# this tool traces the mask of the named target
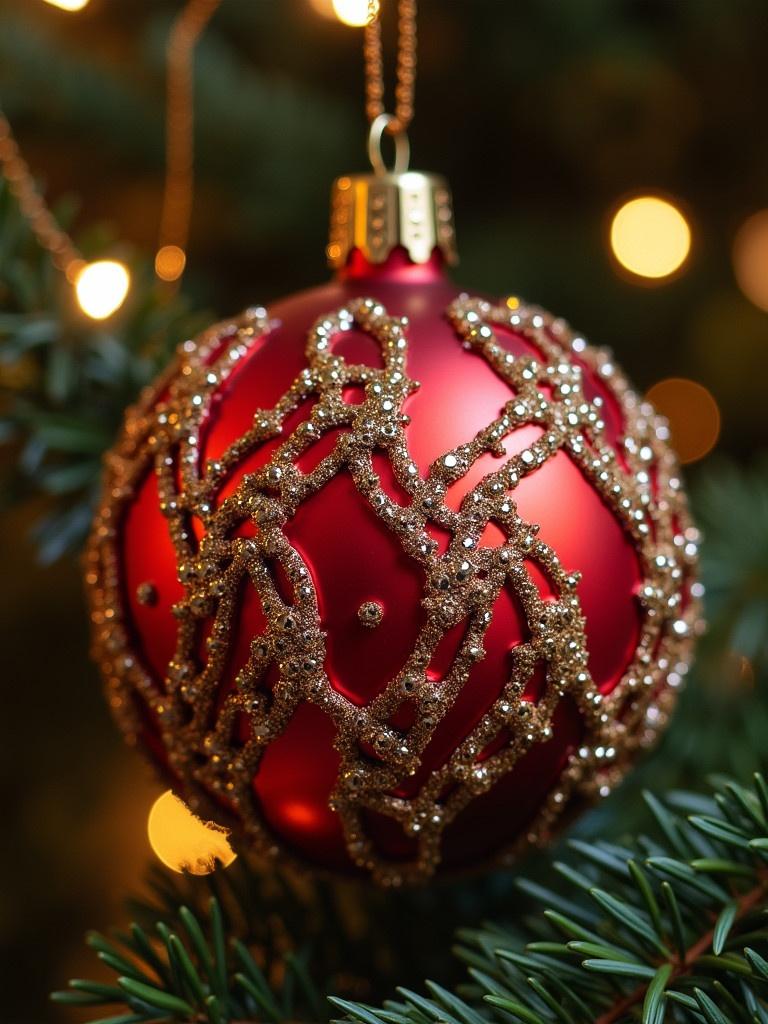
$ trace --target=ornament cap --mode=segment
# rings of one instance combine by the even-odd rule
[[[427,263],[437,247],[448,264],[458,263],[456,248],[450,187],[442,176],[412,171],[341,176],[334,182],[331,197],[330,237],[326,252],[330,266],[338,270],[345,266],[353,249],[358,249],[372,265],[383,263],[396,247],[403,247],[413,263]]]

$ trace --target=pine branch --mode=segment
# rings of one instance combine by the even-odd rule
[[[161,889],[163,905],[144,909],[160,919],[149,929],[136,924],[115,942],[94,934],[88,939],[101,961],[117,975],[111,984],[77,980],[55,1000],[85,1006],[119,1003],[132,1021],[282,1021],[326,1018],[323,991],[334,992],[329,1001],[349,1019],[366,1024],[491,1024],[518,1021],[528,1024],[661,1024],[663,1020],[685,1024],[767,1024],[768,1010],[768,783],[757,774],[750,788],[722,780],[710,796],[675,792],[665,804],[648,794],[647,801],[656,829],[630,843],[572,841],[569,863],[556,863],[547,887],[520,880],[517,888],[548,908],[510,925],[460,931],[457,954],[469,970],[470,982],[453,990],[428,982],[426,995],[400,987],[400,999],[377,1007],[340,997],[320,953],[310,961],[308,941],[299,951],[291,895],[281,890],[260,912],[255,899],[270,900],[263,883],[243,869],[257,889],[241,909],[250,932],[245,942],[215,896],[203,916],[175,903],[175,892]],[[289,933],[281,948],[271,940],[263,925],[277,905],[285,906]],[[399,936],[376,901],[367,908],[375,927]],[[338,928],[332,913],[324,919],[328,939]],[[426,937],[443,933],[427,919]],[[337,968],[344,967],[345,952],[336,949]]]
[[[77,311],[71,287],[52,268],[46,254],[39,251],[4,181],[0,176],[0,443],[11,448],[13,459],[5,461],[4,500],[18,503],[31,497],[44,497],[43,511],[33,525],[41,561],[48,562],[78,548],[87,531],[101,467],[100,456],[111,443],[121,423],[124,409],[167,361],[176,343],[197,329],[203,318],[192,318],[182,300],[169,298],[155,288],[148,268],[136,263],[132,268],[133,285],[126,308],[107,325],[89,321]]]
[[[519,1021],[529,1024],[623,1024],[633,1021],[655,1024],[665,1021],[728,1024],[768,1021],[768,792],[763,776],[756,775],[751,789],[729,782],[719,784],[712,800],[693,794],[674,794],[668,807],[650,796],[648,802],[661,837],[643,837],[625,846],[609,842],[573,843],[576,865],[556,864],[555,870],[565,882],[565,893],[520,882],[523,892],[532,891],[551,908],[515,927],[463,932],[457,952],[467,965],[473,983],[461,990],[463,999],[431,985],[428,997],[401,989],[403,1001],[386,1003],[383,1010],[335,999],[330,1000],[351,1019],[367,1024],[423,1024],[434,1019],[451,1024]]]
[[[185,905],[177,909],[181,927],[174,931],[161,921],[152,934],[134,922],[129,932],[113,941],[94,931],[86,939],[101,961],[117,975],[111,984],[79,979],[72,980],[67,991],[53,993],[52,1000],[61,1004],[84,1007],[119,1004],[127,1010],[116,1017],[99,1018],[100,1024],[163,1020],[220,1024],[241,1020],[276,1022],[317,1015],[322,1007],[320,997],[307,972],[303,956],[293,953],[282,959],[280,980],[269,979],[252,952],[237,938],[226,941],[223,912],[219,902],[214,896],[202,921]],[[274,974],[275,962],[269,968]]]

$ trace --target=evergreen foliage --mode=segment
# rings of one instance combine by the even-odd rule
[[[667,802],[646,794],[657,830],[630,843],[572,841],[570,862],[554,865],[565,884],[565,892],[520,880],[519,887],[547,909],[512,928],[491,927],[459,933],[458,955],[468,965],[471,982],[461,988],[462,998],[432,985],[426,998],[403,990],[400,1001],[385,1004],[384,1012],[351,1004],[342,1007],[350,1018],[369,1024],[420,1024],[439,1019],[452,1024],[479,1024],[480,1019],[515,1020],[530,1024],[616,1024],[638,1020],[651,1024],[665,1020],[730,1024],[768,1021],[768,929],[765,922],[768,905],[768,789],[762,775],[756,775],[751,788],[721,781],[709,796],[675,792]]]
[[[125,311],[105,324],[91,321],[78,311],[71,286],[52,266],[46,253],[39,250],[4,181],[0,176],[0,420],[0,442],[13,446],[15,458],[6,465],[3,492],[7,503],[37,494],[45,499],[43,513],[34,525],[40,558],[47,563],[78,549],[88,528],[100,476],[102,453],[109,447],[123,419],[125,408],[168,360],[177,342],[206,323],[206,315],[191,316],[184,301],[150,285],[149,269],[138,262],[132,267],[134,285]]]
[[[757,773],[749,787],[721,779],[707,795],[676,791],[666,801],[646,793],[654,828],[631,842],[571,840],[568,859],[554,863],[555,882],[546,885],[520,878],[516,887],[538,906],[512,924],[460,930],[455,952],[468,969],[468,979],[453,990],[431,982],[422,993],[401,986],[398,999],[376,1006],[338,997],[325,988],[335,1009],[360,1024],[488,1024],[518,1021],[528,1024],[660,1024],[665,1021],[717,1024],[766,1024],[768,1012],[768,783]],[[101,1023],[153,1021],[261,1021],[324,1020],[330,1014],[307,942],[283,951],[275,944],[276,926],[265,924],[264,909],[291,908],[284,885],[277,900],[240,905],[240,913],[261,925],[262,943],[245,944],[225,923],[221,899],[212,897],[203,916],[182,905],[156,923],[150,933],[138,924],[112,941],[94,933],[87,939],[101,961],[118,975],[110,984],[74,979],[68,991],[53,994],[56,1001],[83,1006],[122,1003],[128,1011]],[[333,933],[328,919],[328,936],[316,935],[316,946]]]

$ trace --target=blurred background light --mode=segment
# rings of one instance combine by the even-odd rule
[[[45,0],[48,4],[69,12],[76,12],[81,10],[86,7],[90,0]]]
[[[128,270],[122,263],[111,260],[100,260],[85,265],[78,273],[75,282],[77,300],[83,312],[90,317],[97,320],[106,319],[119,309],[126,297],[130,286],[130,276]]]
[[[186,255],[183,249],[176,245],[164,245],[158,251],[155,258],[155,272],[160,279],[170,282],[180,278],[184,270],[186,262]]]
[[[750,659],[742,653],[736,650],[727,650],[723,658],[722,669],[722,677],[727,687],[734,690],[749,691],[755,687],[755,669]]]
[[[610,230],[610,245],[616,259],[624,268],[641,277],[655,279],[667,277],[681,267],[689,254],[691,242],[690,228],[682,212],[670,202],[657,196],[646,195],[635,198],[623,204],[614,215]]]
[[[768,311],[768,209],[757,212],[747,219],[740,228],[734,241],[732,257],[735,276],[741,291],[754,305],[763,310]]]
[[[234,861],[236,855],[227,841],[227,833],[222,829],[205,823],[194,815],[170,789],[157,798],[150,811],[147,826],[150,844],[157,857],[167,866],[177,872],[186,872],[197,875],[204,875],[213,871],[219,862],[224,868]]]
[[[378,14],[379,8],[379,0],[375,0],[372,12],[369,0],[310,0],[311,5],[316,12],[330,18],[336,18],[345,24],[354,27],[360,27],[366,24],[369,19],[371,13]]]
[[[647,400],[669,421],[672,444],[682,463],[690,463],[701,459],[711,451],[717,442],[720,433],[721,417],[717,403],[707,388],[695,381],[683,378],[667,378],[653,385],[646,394]]]
[[[367,0],[333,0],[333,8],[336,15],[344,24],[354,27],[359,27],[366,24],[372,15],[377,15],[379,8],[378,0],[372,4]]]

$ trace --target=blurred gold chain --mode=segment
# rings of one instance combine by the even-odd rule
[[[386,130],[394,136],[406,131],[414,115],[414,93],[417,61],[416,0],[398,0],[398,47],[395,95],[396,102],[393,119],[388,123]],[[366,88],[366,113],[370,123],[385,113],[384,98],[384,81],[380,5],[376,0],[369,0],[368,21],[364,30],[364,53]]]
[[[10,124],[0,110],[0,167],[12,194],[38,242],[50,255],[55,266],[67,275],[72,282],[76,271],[82,264],[82,257],[68,234],[61,228],[38,190],[33,176],[16,143]]]
[[[171,27],[167,49],[166,160],[166,171],[160,229],[160,246],[173,245],[183,251],[187,244],[191,218],[194,180],[193,101],[193,52],[197,42],[222,0],[189,0]],[[33,176],[20,151],[7,118],[0,112],[0,168],[19,207],[41,247],[49,253],[55,266],[73,282],[84,261],[69,235],[59,225],[38,190]]]
[[[197,41],[220,4],[222,0],[190,0],[172,24],[167,46],[166,159],[166,174],[159,235],[160,246],[175,245],[184,251],[188,240],[192,210],[194,179],[194,94],[193,53]]]

